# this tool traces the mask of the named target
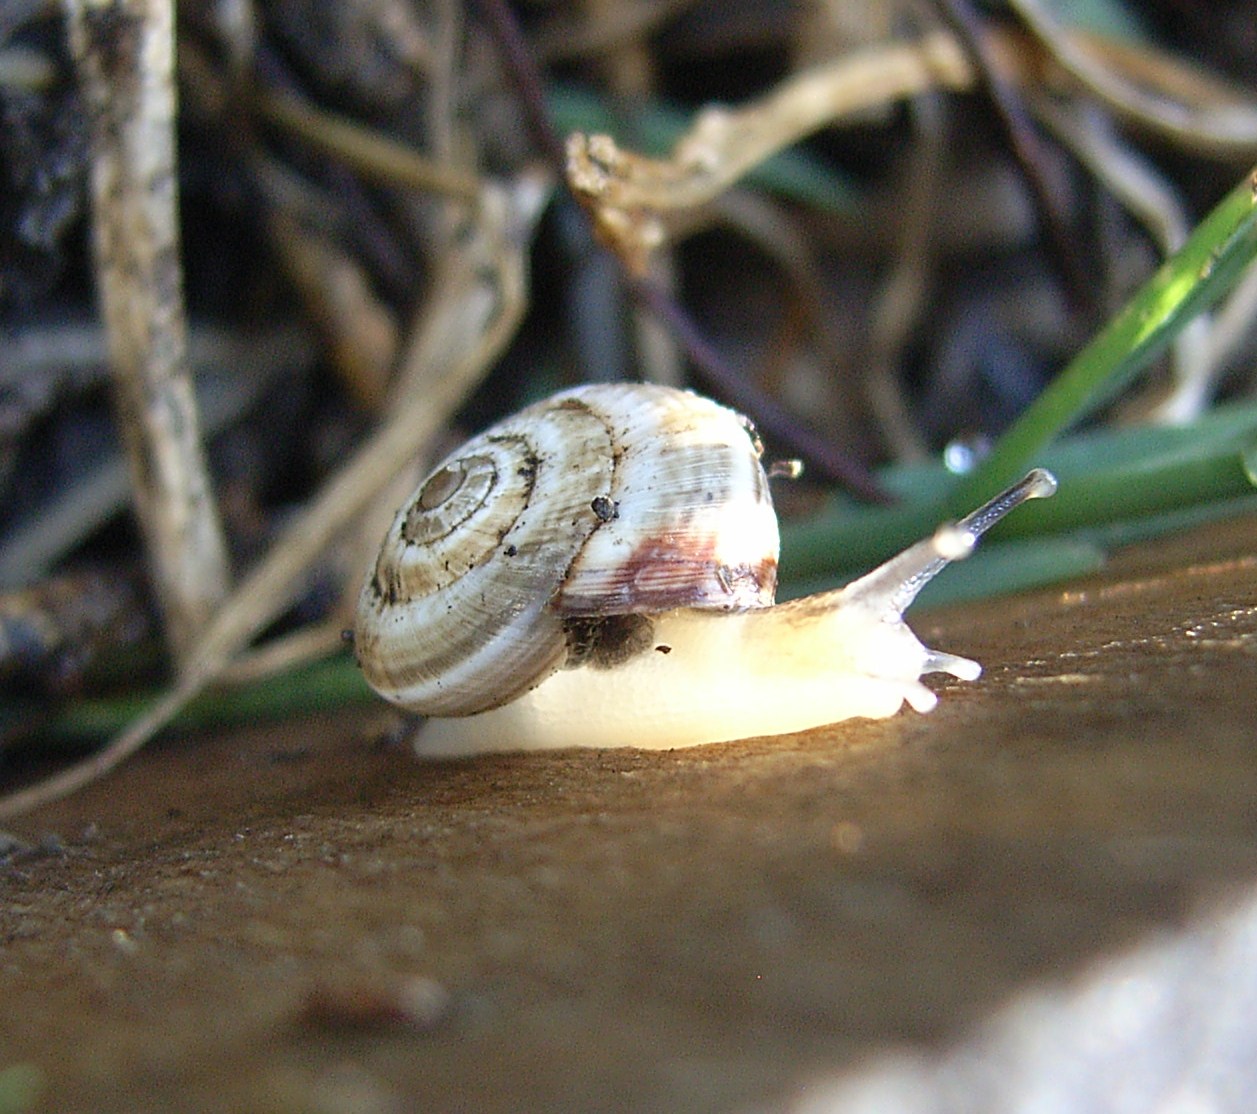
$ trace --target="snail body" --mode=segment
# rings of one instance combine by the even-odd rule
[[[901,617],[922,586],[950,560],[966,555],[985,528],[1026,498],[1052,493],[1054,480],[1039,471],[959,523],[946,526],[847,587],[774,606],[779,536],[759,444],[750,425],[733,411],[689,392],[651,385],[618,384],[577,387],[523,410],[469,441],[437,467],[398,513],[361,593],[353,642],[367,681],[388,700],[429,717],[416,742],[421,754],[448,756],[488,751],[577,746],[672,747],[797,731],[850,718],[891,716],[905,703],[927,712],[937,699],[919,680],[928,671],[972,680],[981,672],[976,662],[925,648]]]

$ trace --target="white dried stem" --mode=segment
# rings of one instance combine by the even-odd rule
[[[650,159],[619,148],[609,136],[574,133],[568,140],[568,178],[571,189],[590,207],[600,231],[618,247],[637,273],[643,273],[647,253],[665,238],[659,215],[704,205],[770,156],[840,118],[874,106],[937,88],[968,89],[974,84],[974,70],[953,38],[938,32],[916,42],[878,46],[807,71],[786,81],[760,100],[737,110],[707,108],[675,146],[670,160]]]
[[[172,0],[68,0],[70,39],[91,117],[93,228],[98,287],[114,380],[117,418],[131,470],[134,500],[171,649],[181,666],[185,664],[200,632],[227,591],[228,573],[226,549],[203,454],[194,394],[188,369],[177,216],[177,180],[175,164]]]

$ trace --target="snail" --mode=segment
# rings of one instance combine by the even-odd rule
[[[906,703],[925,713],[938,699],[919,679],[932,671],[971,681],[981,673],[977,662],[924,647],[901,617],[922,586],[949,562],[969,554],[982,532],[1023,500],[1053,494],[1056,480],[1040,469],[958,523],[950,524],[843,588],[775,605],[779,534],[759,442],[749,422],[731,409],[687,391],[654,385],[606,384],[568,389],[493,426],[440,463],[398,512],[360,595],[354,635],[355,652],[368,683],[387,700],[428,717],[415,742],[420,754],[436,756],[585,745],[666,748],[794,732],[855,717],[887,717]]]

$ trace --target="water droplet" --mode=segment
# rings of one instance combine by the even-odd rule
[[[971,436],[957,438],[947,444],[942,453],[943,466],[954,475],[965,475],[971,472],[989,453],[991,446],[990,439],[984,435],[976,434]]]

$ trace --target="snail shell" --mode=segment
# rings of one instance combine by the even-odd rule
[[[490,428],[441,463],[399,511],[360,596],[354,646],[367,681],[388,700],[429,717],[416,742],[421,753],[439,755],[577,745],[669,747],[802,730],[856,716],[891,716],[905,703],[927,712],[938,699],[918,678],[928,671],[976,679],[978,663],[924,647],[901,618],[918,591],[949,561],[969,554],[981,533],[1020,502],[1055,491],[1052,477],[1038,470],[957,524],[949,524],[846,588],[774,606],[779,539],[758,438],[741,415],[692,393],[657,385],[590,385],[562,392]]]
[[[775,596],[779,538],[759,444],[749,424],[734,412],[691,393],[658,386],[621,384],[577,387],[530,407],[472,439],[435,469],[395,518],[360,600],[354,646],[369,684],[394,703],[434,716],[462,716],[506,704],[560,668],[570,657],[598,650],[599,619],[683,608],[730,610],[768,606]]]

